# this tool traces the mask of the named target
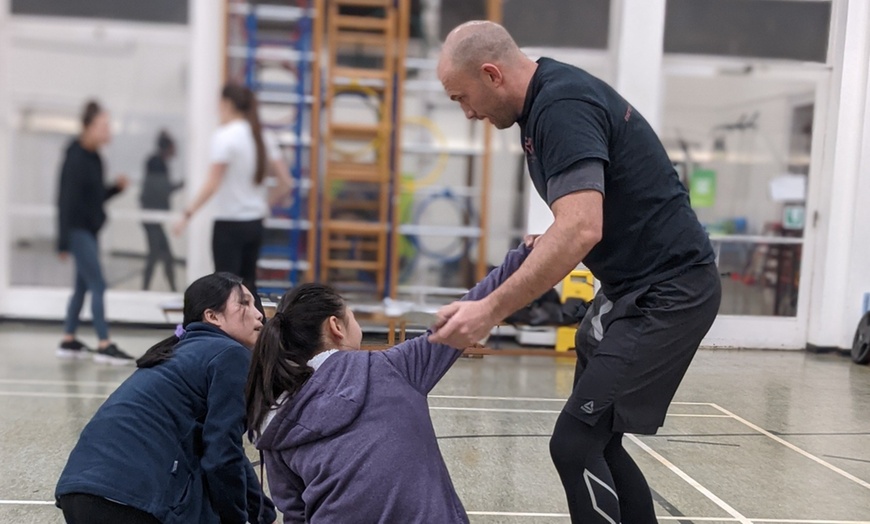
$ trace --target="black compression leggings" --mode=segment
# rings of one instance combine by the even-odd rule
[[[641,471],[622,445],[623,433],[612,433],[611,428],[612,414],[605,415],[592,427],[573,416],[563,411],[557,420],[550,443],[550,453],[566,493],[572,524],[653,524],[657,522],[654,511],[650,489]]]

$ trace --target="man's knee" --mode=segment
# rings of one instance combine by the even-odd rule
[[[591,435],[592,428],[573,416],[563,411],[558,418],[549,442],[550,455],[557,469],[583,467],[593,446]]]

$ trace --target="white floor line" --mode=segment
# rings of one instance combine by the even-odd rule
[[[495,516],[536,518],[550,518],[567,519],[571,516],[566,513],[543,513],[521,512],[473,511],[467,511],[468,516]],[[739,522],[737,518],[720,517],[722,518],[711,517],[673,516],[656,516],[657,520],[662,521],[695,521],[704,522],[708,521],[715,522]],[[862,523],[837,523],[840,524],[864,524]]]
[[[109,394],[99,393],[46,392],[22,391],[0,391],[0,396],[50,398],[75,398],[90,399],[107,398]],[[438,406],[431,406],[429,410],[438,411],[455,411],[478,412],[509,413],[544,414],[560,414],[562,410],[543,410],[511,408],[456,407]],[[668,414],[667,417],[710,418],[732,418],[727,415],[699,414]]]
[[[870,521],[836,520],[778,519],[762,518],[764,519],[747,519],[754,523],[787,524],[870,524]],[[506,516],[552,518],[570,518],[569,514],[563,513],[504,512],[487,511],[467,511],[469,516]],[[740,518],[681,516],[664,515],[655,517],[660,521],[688,521],[711,522],[742,522]],[[0,500],[0,505],[23,505],[50,506],[54,505],[55,501],[19,500]]]
[[[870,524],[870,521],[834,520],[818,520],[796,519],[772,519],[765,518],[761,519],[751,519],[755,523],[801,524]]]
[[[120,382],[80,381],[47,380],[31,379],[0,379],[0,384],[23,385],[35,385],[58,386],[76,386],[99,387],[107,386],[115,388],[121,384]]]
[[[458,411],[481,412],[508,413],[525,413],[560,414],[561,410],[541,410],[523,409],[501,408],[488,408],[466,407],[452,407],[430,406],[429,410],[438,411]]]
[[[667,516],[656,516],[657,520],[662,521],[680,521],[721,522],[739,522],[739,519],[734,518],[722,517],[700,517],[678,516],[669,515]]]
[[[865,488],[870,489],[870,482],[865,481],[839,468],[820,458],[752,423],[743,418],[716,404],[712,404],[714,408],[731,417],[752,429],[762,434],[796,452],[853,482]]]
[[[14,391],[0,391],[0,396],[17,396],[32,397],[55,398],[107,398],[109,394],[93,393],[73,393],[51,392]]]
[[[470,516],[513,516],[518,517],[561,518],[570,518],[570,515],[566,513],[542,513],[520,512],[507,512],[473,511],[469,511],[466,513]]]
[[[625,434],[628,438],[642,449],[669,469],[678,476],[697,490],[702,494],[735,519],[742,524],[752,524],[752,521],[743,515],[672,463],[667,459],[651,448],[633,434]]]
[[[482,396],[441,395],[436,395],[430,394],[428,398],[445,399],[470,400],[512,401],[544,402],[558,402],[565,403],[567,399],[563,398],[545,398],[523,397],[504,397]]]

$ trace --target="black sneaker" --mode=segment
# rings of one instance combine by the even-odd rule
[[[80,340],[75,339],[72,341],[63,341],[57,349],[56,354],[57,358],[76,359],[80,359],[89,358],[92,350],[82,343]]]
[[[98,349],[95,354],[94,358],[94,362],[113,365],[129,365],[134,363],[135,359],[121,350],[113,343],[103,349]]]

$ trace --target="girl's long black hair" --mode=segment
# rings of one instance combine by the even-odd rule
[[[242,279],[230,273],[220,272],[201,277],[192,283],[186,290],[184,294],[183,319],[182,326],[186,329],[190,323],[202,321],[205,311],[210,309],[216,312],[222,312],[225,308],[228,300],[234,292],[242,293]],[[172,335],[153,346],[141,357],[136,362],[138,368],[148,368],[153,367],[171,358],[176,345],[180,341],[179,337]]]
[[[260,427],[267,414],[278,402],[278,398],[285,392],[292,398],[305,383],[314,371],[306,364],[314,355],[324,348],[322,329],[324,322],[332,316],[346,319],[345,300],[332,288],[326,285],[311,283],[298,286],[279,300],[275,316],[267,321],[253,350],[252,361],[246,388],[246,407],[250,437],[259,437]]]

